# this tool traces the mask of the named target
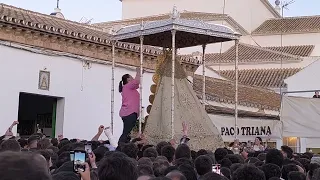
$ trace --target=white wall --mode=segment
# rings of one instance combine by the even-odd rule
[[[288,91],[305,91],[316,90],[320,90],[320,84],[318,83],[320,75],[320,70],[319,72],[320,66],[320,60],[318,60],[311,64],[307,67],[296,74],[286,79],[285,82],[288,86],[287,87]],[[314,92],[310,92],[306,93],[292,93],[286,95],[292,96],[311,97],[314,95]]]
[[[296,74],[286,79],[285,82],[288,86],[287,89],[289,92],[296,91],[305,91],[316,90],[320,90],[320,84],[318,83],[320,74],[319,70],[320,66],[320,61],[318,60],[311,64],[307,67]],[[302,152],[306,152],[307,147],[308,148],[319,148],[318,142],[320,142],[320,138],[300,138],[301,143],[299,145],[298,143],[299,151]],[[291,93],[285,94],[289,96],[311,97],[314,95],[314,92],[305,92],[301,93]]]
[[[223,6],[224,0],[198,0],[195,4],[195,0],[122,0],[122,19],[127,19],[148,16],[168,13],[172,12],[173,7],[176,6],[180,12],[184,10],[198,12],[203,12],[216,13],[223,14]],[[225,8],[225,14],[228,14],[244,27],[248,32],[250,32],[257,27],[266,20],[274,17],[270,11],[266,8],[260,0],[227,0]]]
[[[315,47],[311,55],[312,56],[320,56],[320,33],[307,33],[303,34],[287,34],[282,36],[282,40],[283,46],[298,45],[315,45]],[[261,46],[281,46],[281,36],[279,35],[269,35],[267,36],[253,36],[252,38]]]
[[[75,59],[64,57],[58,57],[42,55],[33,53],[4,46],[0,46],[0,61],[2,65],[0,69],[0,80],[1,84],[0,93],[0,132],[4,133],[9,125],[18,118],[19,92],[25,92],[65,98],[58,101],[57,114],[57,121],[64,121],[63,124],[57,124],[57,135],[63,132],[64,137],[72,138],[91,139],[96,133],[99,125],[102,124],[106,126],[110,125],[111,100],[111,67],[106,65],[98,64],[93,64],[91,69],[83,71],[83,90],[81,90],[82,80],[82,61]],[[115,134],[118,138],[122,132],[123,124],[118,114],[120,108],[121,100],[120,93],[117,92],[118,88],[118,84],[123,74],[128,73],[135,75],[134,71],[122,68],[116,68],[115,83],[116,87],[115,98]],[[38,90],[38,79],[39,71],[45,68],[51,72],[50,91]],[[149,105],[148,98],[150,94],[150,86],[152,83],[152,74],[146,72],[143,84],[144,90],[144,106]]]
[[[225,80],[225,78],[219,75],[219,74],[212,70],[207,68],[205,68],[205,76],[214,78],[221,79]],[[195,72],[195,74],[200,75],[202,76],[203,74],[203,66],[201,66],[203,65],[199,66]]]

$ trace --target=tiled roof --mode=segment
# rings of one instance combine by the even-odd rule
[[[253,69],[239,70],[239,82],[246,85],[262,87],[267,88],[276,88],[285,87],[284,79],[285,79],[295,74],[301,70],[300,68],[286,68],[280,69]],[[231,80],[235,80],[235,71],[233,70],[222,70],[224,71],[220,71],[221,76]]]
[[[313,45],[299,45],[295,46],[285,46],[279,47],[281,46],[268,47],[264,47],[274,51],[283,52],[285,53],[299,56],[304,57],[310,56],[313,51],[315,46]]]
[[[59,18],[52,16],[39,13],[15,7],[3,4],[0,4],[0,22],[4,23],[13,24],[17,26],[21,26],[25,28],[32,29],[39,31],[50,33],[62,36],[94,43],[109,45],[111,45],[110,38],[110,34],[102,30],[104,29],[96,27]],[[117,42],[116,46],[119,48],[134,51],[139,51],[140,47],[139,45]],[[144,52],[148,54],[156,55],[160,54],[159,49],[150,47],[145,47]]]
[[[239,63],[257,63],[270,62],[291,61],[301,61],[302,59],[301,57],[283,52],[274,51],[274,50],[266,48],[251,45],[247,44],[240,43],[239,46]],[[235,59],[235,46],[233,46],[226,51],[220,54],[221,53],[210,53],[206,54],[206,57],[207,65],[223,63],[234,63]]]
[[[0,23],[10,24],[21,27],[47,33],[54,34],[74,39],[78,39],[83,41],[95,43],[105,45],[111,45],[110,38],[110,34],[106,32],[101,28],[80,23],[62,19],[56,17],[35,12],[11,6],[0,3]],[[132,51],[139,52],[140,50],[140,45],[120,42],[116,42],[116,48]],[[162,54],[162,50],[159,48],[148,46],[144,46],[144,53],[155,56]],[[194,64],[198,64],[199,62],[195,60],[191,59],[184,59],[183,62]]]
[[[275,111],[279,110],[280,106],[280,100],[281,96],[273,91],[267,89],[255,87],[239,84],[238,89],[238,97],[239,105],[251,107],[255,107],[261,109],[275,110]],[[223,80],[209,77],[206,77],[206,94],[208,100],[226,103],[234,104],[235,96],[235,85],[234,81]],[[202,90],[202,76],[195,75],[193,81],[193,85],[194,89],[197,93],[201,94]]]
[[[102,29],[95,27],[75,22],[62,19],[48,15],[46,15],[39,13],[7,5],[4,4],[0,4],[0,22],[11,23],[9,24],[14,24],[32,29],[36,29],[40,31],[50,32],[51,33],[74,38],[78,38],[83,40],[95,42],[101,42],[99,43],[107,42],[110,36],[108,33],[102,31]]]
[[[320,32],[320,16],[302,16],[300,17],[291,17],[272,19],[267,20],[264,22],[256,29],[251,33],[254,35],[263,35],[274,34],[278,34],[285,33],[283,34],[298,33],[305,33]]]
[[[217,21],[224,20],[230,24],[230,25],[235,27],[243,34],[249,34],[240,24],[231,17],[225,14],[210,13],[202,12],[193,12],[185,11],[180,13],[180,18],[185,19],[193,20],[212,21]],[[139,18],[127,19],[117,21],[103,22],[94,24],[94,26],[101,27],[106,29],[110,29],[117,26],[125,26],[137,24],[141,23],[143,21],[155,21],[160,20],[169,19],[171,14],[167,13],[169,14],[164,14],[149,16]]]
[[[267,113],[261,112],[254,112],[250,111],[238,110],[238,117],[249,117],[254,118],[265,119],[272,120],[270,119],[276,120],[280,120],[279,116],[275,115],[265,114]],[[234,108],[221,107],[221,106],[206,105],[206,109],[207,113],[211,114],[215,114],[230,115],[234,116],[235,112]]]

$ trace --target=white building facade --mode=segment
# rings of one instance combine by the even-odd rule
[[[1,68],[0,75],[0,81],[2,85],[0,92],[2,101],[0,103],[1,110],[0,117],[1,121],[0,132],[5,132],[14,120],[18,120],[19,100],[19,93],[26,93],[53,97],[57,98],[56,125],[55,134],[64,136],[70,138],[91,139],[97,132],[99,125],[111,126],[111,65],[100,63],[87,61],[90,67],[83,64],[84,60],[80,58],[73,58],[60,55],[51,55],[44,52],[41,54],[28,51],[8,46],[0,45],[1,63],[5,65]],[[135,75],[135,70],[133,67],[117,66],[115,73],[115,104],[114,127],[114,136],[119,137],[122,133],[122,128],[123,124],[119,114],[122,99],[121,95],[118,91],[118,85],[121,80],[122,75],[127,74]],[[143,89],[143,106],[148,106],[149,104],[150,87],[152,83],[152,77],[153,73],[144,73],[143,86],[148,88]],[[43,90],[39,89],[39,72],[43,70],[50,73],[49,90]],[[41,106],[41,104],[34,104],[35,108]]]
[[[285,96],[296,96],[301,97],[312,98],[312,97],[315,93],[314,91],[320,90],[320,85],[318,81],[320,74],[319,70],[320,66],[320,61],[318,60],[308,66],[299,72],[292,76],[286,79],[285,81],[288,86],[288,92]],[[320,138],[305,138],[301,137],[297,143],[296,147],[297,146],[300,151],[301,152],[305,152],[310,149],[314,151],[319,152],[320,146]],[[300,120],[303,121],[303,119]]]

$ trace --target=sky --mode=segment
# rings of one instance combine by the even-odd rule
[[[79,22],[83,17],[88,20],[92,19],[93,23],[110,21],[117,20],[121,20],[121,10],[122,12],[121,3],[119,0],[68,0],[60,0],[60,7],[62,10],[62,12],[67,19]],[[56,6],[56,0],[0,0],[0,3],[3,3],[30,10],[46,14],[50,14]],[[284,16],[297,16],[316,15],[320,14],[320,9],[319,11],[320,4],[320,0],[295,0],[295,3],[290,5],[289,10],[284,10]],[[274,4],[275,0],[270,0],[271,4]],[[288,3],[291,0],[287,0]]]

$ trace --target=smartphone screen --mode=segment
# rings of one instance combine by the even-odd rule
[[[70,151],[70,160],[73,161],[74,161],[74,151]]]
[[[85,144],[85,151],[89,154],[93,153],[92,152],[92,145],[88,143],[89,144]]]
[[[220,172],[221,166],[220,164],[214,164],[212,167],[212,172],[216,173],[220,175],[221,175],[221,170]]]
[[[84,165],[86,158],[86,152],[80,151],[75,151],[74,154],[74,160],[73,162],[74,172],[78,172],[80,171],[84,172],[85,170],[85,163]]]

